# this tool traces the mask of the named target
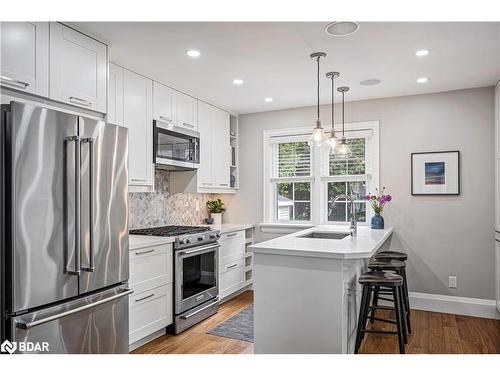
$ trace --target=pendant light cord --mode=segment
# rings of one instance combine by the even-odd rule
[[[320,92],[320,85],[319,81],[320,77],[320,63],[319,65],[320,56],[318,56],[317,61],[317,117],[319,120],[320,116],[319,100]]]
[[[344,115],[345,111],[344,106],[344,91],[342,91],[342,137],[345,138],[344,129],[345,122],[344,121]]]
[[[332,127],[331,132],[333,136],[334,132],[334,123],[335,125],[334,110],[334,77],[332,74]]]

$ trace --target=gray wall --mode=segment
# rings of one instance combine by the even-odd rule
[[[354,102],[346,104],[346,122],[380,120],[380,182],[394,198],[384,212],[387,226],[393,226],[410,259],[408,270],[410,291],[479,298],[494,299],[494,88],[488,87],[441,93]],[[227,221],[260,223],[262,219],[262,135],[264,129],[289,128],[313,125],[315,116],[313,106],[279,111],[242,115],[240,119],[240,191],[233,197],[225,197],[228,209],[225,215]],[[416,197],[410,195],[410,152],[460,149],[462,166],[461,195],[457,197]],[[448,289],[448,275],[457,275],[458,289]],[[322,118],[328,123],[330,106],[322,106]],[[271,235],[258,232],[258,240],[266,239]]]

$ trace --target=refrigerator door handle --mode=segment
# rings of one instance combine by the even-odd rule
[[[89,147],[89,216],[90,220],[89,227],[89,267],[82,267],[81,270],[87,272],[94,272],[95,268],[94,263],[94,240],[93,236],[94,216],[93,208],[94,190],[94,177],[93,173],[94,157],[94,138],[84,138],[81,140],[81,144],[88,143]]]
[[[77,135],[66,138],[70,142],[75,142],[75,259],[74,270],[67,270],[67,273],[71,275],[80,275],[81,271],[81,266],[80,262],[81,260],[80,237],[81,227],[80,223],[81,199],[81,188],[80,184],[81,176],[80,172],[81,146],[81,138]]]
[[[133,290],[129,289],[125,289],[120,293],[115,295],[77,308],[60,313],[41,319],[30,322],[26,322],[20,321],[16,323],[16,328],[27,330],[32,328],[64,317],[70,315],[92,308],[98,306],[133,293]]]

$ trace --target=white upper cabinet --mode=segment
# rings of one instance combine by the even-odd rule
[[[107,53],[107,46],[62,24],[53,22],[50,26],[50,98],[59,101],[82,107],[104,113],[106,112]]]
[[[197,99],[185,94],[176,91],[175,98],[175,122],[177,126],[185,127],[185,128],[193,130],[197,130],[198,124],[198,118]]]
[[[139,186],[153,186],[153,147],[152,142],[153,136],[152,132],[153,128],[152,124],[152,98],[153,84],[152,80],[125,69],[123,69],[123,125],[129,129],[129,184]]]
[[[34,94],[47,97],[49,94],[49,22],[1,22],[0,29],[0,58],[1,56],[0,65],[1,69],[0,73],[0,83],[8,87]]]
[[[230,171],[231,159],[230,140],[229,136],[230,132],[230,117],[228,113],[215,107],[214,116],[212,138],[212,167],[215,186],[218,188],[230,188]]]
[[[109,66],[108,94],[107,121],[114,124],[119,125],[123,125],[124,104],[123,102],[124,98],[123,91],[123,79],[124,69],[114,64],[110,63]]]
[[[198,106],[199,115],[198,130],[200,134],[200,165],[197,172],[197,181],[199,189],[227,189],[230,185],[230,143],[229,139],[230,125],[229,113],[206,103],[199,101]]]
[[[200,164],[197,173],[197,180],[198,188],[213,188],[215,185],[212,172],[213,172],[212,168],[213,164],[212,159],[212,137],[213,115],[214,107],[199,100],[198,105],[198,113],[199,117],[198,122],[198,131],[200,135]]]
[[[175,99],[176,91],[167,86],[154,81],[153,86],[153,95],[154,97],[153,114],[154,119],[170,123],[175,123]]]

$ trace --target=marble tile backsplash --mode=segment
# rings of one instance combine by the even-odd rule
[[[206,201],[214,198],[215,194],[197,194],[193,193],[173,194],[169,194],[169,180],[170,176],[169,171],[155,170],[155,192],[147,193],[129,193],[129,229],[136,229],[156,226],[173,225],[196,225],[203,224],[203,220],[209,215],[206,208]],[[200,210],[196,211],[196,202],[199,203]]]

